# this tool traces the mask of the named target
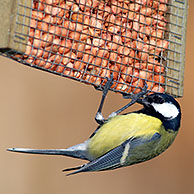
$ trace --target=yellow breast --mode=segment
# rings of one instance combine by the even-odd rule
[[[90,140],[88,146],[88,150],[92,157],[96,158],[104,154],[114,148],[118,146],[122,143],[128,139],[132,137],[140,137],[138,136],[152,137],[153,134],[160,131],[162,124],[162,122],[158,119],[144,114],[132,113],[131,114],[123,115],[119,115],[111,119],[100,128],[97,132]]]

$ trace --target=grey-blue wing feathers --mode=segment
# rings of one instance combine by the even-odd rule
[[[145,139],[141,137],[137,138],[131,138],[127,140],[119,146],[111,150],[102,156],[88,163],[78,167],[65,169],[63,171],[77,170],[73,172],[66,175],[71,175],[76,174],[82,172],[97,171],[101,171],[105,170],[118,168],[122,166],[124,166],[124,164],[126,157],[130,154],[130,150],[135,149],[135,148],[144,144],[147,143],[154,141],[158,141],[159,140],[161,136],[159,133],[155,133],[152,137],[151,139]]]
[[[122,156],[122,154],[125,148],[125,145],[131,140],[128,140],[124,142],[124,143],[117,147],[113,149],[107,153],[100,157],[92,161],[77,168],[79,168],[78,170],[73,172],[67,175],[69,175],[76,174],[81,172],[96,171],[100,171],[110,169],[114,169],[120,167],[120,160]],[[73,170],[72,168],[70,169],[66,169],[62,171],[65,171]]]

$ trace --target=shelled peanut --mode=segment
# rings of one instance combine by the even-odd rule
[[[146,80],[149,89],[155,91],[163,92],[164,88],[160,85],[164,85],[165,81],[164,75],[165,71],[165,66],[162,61],[162,56],[164,52],[168,47],[169,42],[164,38],[166,29],[167,22],[165,18],[168,0],[107,0],[103,1],[97,0],[34,0],[32,15],[30,26],[29,39],[23,59],[26,62],[49,70],[58,73],[73,77],[98,86],[106,81],[105,77],[109,77],[113,72],[114,81],[113,88],[121,91],[137,93],[144,85]]]

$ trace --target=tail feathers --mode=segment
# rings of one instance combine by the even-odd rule
[[[72,171],[73,170],[77,170],[81,168],[83,166],[79,166],[77,167],[67,168],[62,170],[62,172]]]
[[[68,176],[79,173],[80,172],[82,171],[80,171],[83,165],[77,167],[75,167],[64,169],[63,168],[62,172],[66,172],[74,170],[76,170],[70,173],[66,174],[66,176]]]
[[[85,170],[84,166],[88,164],[86,164],[76,167],[69,168],[61,170],[63,171],[61,172],[66,172],[74,170],[76,170],[70,173],[66,174],[66,176],[68,176],[76,174],[83,172],[87,172],[87,170]]]
[[[71,152],[66,150],[69,150],[67,149],[36,149],[20,148],[8,148],[7,151],[22,153],[33,154],[39,154],[43,155],[41,154],[50,155],[60,155],[69,156],[77,158],[81,158],[79,154],[79,156],[68,152]],[[67,176],[79,173],[80,172],[85,171],[81,168],[85,165],[81,165],[81,166],[70,168],[64,169],[63,172],[65,172],[75,170],[77,170],[73,172],[68,174],[67,175]]]
[[[78,145],[70,147],[71,148],[63,149],[36,149],[20,148],[11,148],[7,149],[7,151],[23,153],[31,154],[35,154],[52,155],[60,155],[72,157],[82,159],[89,160],[87,156],[87,150],[85,149],[79,149],[83,147],[79,146],[82,144],[78,144]]]
[[[20,148],[11,148],[7,149],[7,151],[16,152],[23,153],[34,154],[38,154],[53,155],[65,155],[65,149],[36,149]]]

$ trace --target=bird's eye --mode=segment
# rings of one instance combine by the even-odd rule
[[[156,97],[155,95],[153,101],[156,103],[161,104],[165,102],[165,100],[160,96],[156,95]]]
[[[148,96],[148,102],[153,103],[153,102],[159,104],[161,104],[165,102],[164,98],[162,96],[156,95],[150,95],[152,96]]]

